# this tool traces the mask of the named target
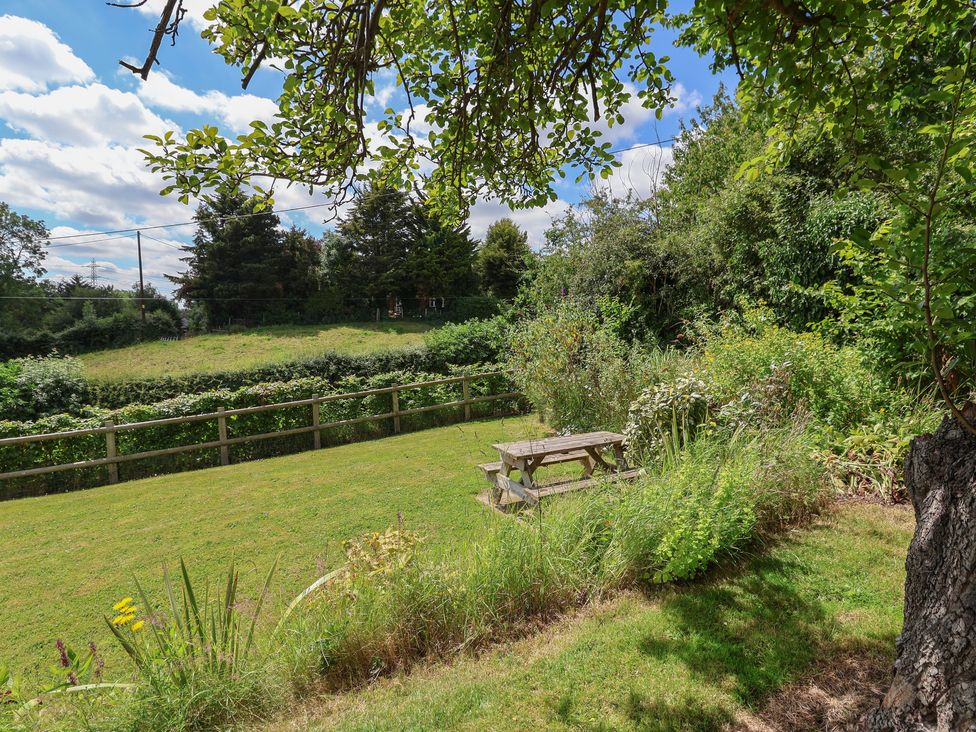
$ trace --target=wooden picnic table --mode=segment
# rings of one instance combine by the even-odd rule
[[[593,472],[598,467],[609,474],[621,477],[629,477],[637,472],[629,469],[625,458],[623,445],[624,435],[611,432],[592,432],[587,433],[498,444],[492,445],[498,452],[501,461],[480,466],[493,486],[492,498],[496,506],[506,491],[513,493],[526,503],[535,504],[542,496],[586,487],[595,483]],[[582,463],[583,473],[579,480],[546,485],[539,484],[535,478],[536,471],[542,466],[576,461]],[[603,455],[605,450],[613,453],[613,463],[608,462]],[[509,475],[518,470],[519,480],[514,480]]]

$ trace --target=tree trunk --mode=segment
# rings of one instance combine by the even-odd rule
[[[935,433],[913,439],[905,465],[906,483],[915,511],[917,526],[907,554],[903,631],[898,640],[893,682],[880,707],[866,717],[866,727],[876,731],[939,730],[976,730],[976,438],[965,431],[953,418],[947,417]]]

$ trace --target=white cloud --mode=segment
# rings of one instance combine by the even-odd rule
[[[148,105],[176,112],[185,112],[212,117],[212,121],[221,121],[233,131],[238,133],[248,131],[250,122],[260,120],[270,123],[279,109],[273,100],[252,94],[228,95],[218,91],[199,93],[175,83],[169,76],[162,72],[152,73],[146,82],[140,84],[137,92],[140,98]]]
[[[174,127],[174,123],[164,120],[148,109],[135,94],[108,87],[100,83],[85,86],[65,86],[43,94],[33,94],[8,91],[0,93],[0,117],[12,128],[23,131],[36,138],[55,143],[87,146],[114,143],[145,143],[143,136],[150,133],[157,134]]]
[[[143,157],[135,148],[117,145],[65,146],[37,140],[3,139],[0,143],[0,198],[16,208],[32,208],[50,212],[60,218],[102,228],[122,228],[138,221],[150,223],[189,220],[191,211],[171,197],[161,198],[158,193],[164,182],[147,168]]]
[[[483,200],[477,202],[470,210],[468,221],[473,239],[483,239],[490,225],[502,218],[509,218],[527,233],[529,242],[533,248],[540,249],[545,242],[545,232],[556,218],[570,208],[570,204],[560,199],[545,206],[526,209],[512,209],[497,200]]]
[[[182,5],[187,12],[184,20],[196,29],[201,30],[211,23],[203,17],[208,9],[217,4],[217,0],[186,0]],[[147,2],[137,8],[138,12],[151,17],[158,21],[167,0],[147,0]],[[147,45],[149,36],[147,32]]]
[[[93,70],[73,53],[72,49],[60,41],[52,30],[40,22],[12,15],[1,15],[0,20],[0,90],[20,90],[36,92],[45,90],[50,85],[88,81],[94,78]]]

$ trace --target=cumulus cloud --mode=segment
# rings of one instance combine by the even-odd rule
[[[87,146],[111,143],[144,143],[143,136],[149,133],[158,133],[174,127],[174,123],[166,121],[148,109],[135,94],[108,87],[99,82],[86,86],[64,86],[47,93],[35,94],[8,91],[0,93],[0,117],[12,128],[23,131],[36,138],[55,143]]]
[[[545,206],[526,209],[512,209],[498,200],[483,200],[477,202],[471,209],[468,220],[472,236],[476,239],[483,239],[490,225],[501,218],[509,218],[527,233],[529,244],[535,249],[540,249],[545,242],[545,231],[549,228],[553,221],[570,208],[570,204],[560,199]]]
[[[148,170],[141,154],[135,148],[118,145],[65,146],[45,141],[13,139],[0,139],[0,198],[16,208],[30,208],[50,212],[62,219],[73,220],[86,225],[110,228],[130,226],[134,220],[151,222],[180,221],[189,218],[190,211],[172,198],[164,198],[157,195],[164,182]]]
[[[271,122],[278,110],[277,105],[273,100],[251,94],[228,95],[218,91],[210,91],[199,93],[175,83],[169,76],[161,72],[157,72],[150,75],[149,79],[138,87],[138,95],[149,106],[165,109],[174,112],[184,112],[206,116],[215,121],[220,120],[233,131],[238,133],[247,131],[251,122],[255,120]]]
[[[31,92],[43,91],[50,85],[88,81],[94,78],[94,73],[88,65],[73,53],[71,48],[59,40],[56,34],[44,24],[26,18],[3,14],[0,18],[0,90],[19,90]]]

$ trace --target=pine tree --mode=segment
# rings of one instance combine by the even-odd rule
[[[177,285],[176,297],[190,303],[201,303],[206,310],[209,322],[214,325],[225,324],[234,318],[254,322],[280,322],[295,318],[313,284],[317,257],[313,241],[305,234],[296,230],[286,233],[279,228],[279,218],[270,210],[254,216],[253,201],[241,193],[230,193],[207,198],[194,215],[198,226],[193,246],[183,248],[190,255],[182,260],[188,264],[187,273],[166,277]]]
[[[484,291],[498,298],[507,299],[514,297],[532,254],[527,242],[527,236],[511,219],[505,218],[496,222],[489,227],[484,242],[478,252],[477,267],[481,285]]]

